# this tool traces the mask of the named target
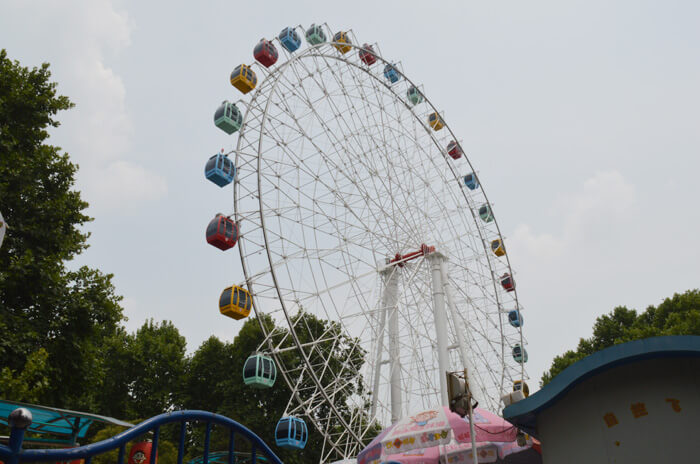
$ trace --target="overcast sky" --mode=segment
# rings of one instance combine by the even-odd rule
[[[212,334],[231,340],[243,322],[223,321],[216,308],[219,292],[242,275],[237,251],[223,255],[204,241],[204,228],[215,212],[232,212],[230,189],[224,194],[203,178],[203,162],[231,140],[211,123],[214,109],[223,98],[238,99],[227,78],[235,64],[252,61],[252,48],[262,36],[270,38],[286,26],[326,21],[333,30],[352,28],[362,42],[379,42],[384,57],[400,62],[411,80],[423,83],[427,95],[459,135],[493,205],[515,272],[528,341],[530,384],[533,388],[553,357],[590,335],[595,318],[619,305],[642,309],[676,293],[700,286],[700,222],[698,174],[700,166],[700,2],[691,1],[595,0],[569,1],[339,2],[141,1],[0,1],[0,46],[27,67],[49,61],[60,91],[76,102],[76,108],[59,116],[63,125],[53,132],[52,143],[62,146],[80,166],[77,185],[90,205],[90,249],[77,261],[111,273],[129,320],[126,327],[134,330],[148,318],[172,320],[186,338],[191,351]]]

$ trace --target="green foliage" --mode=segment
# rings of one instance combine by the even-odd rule
[[[170,321],[164,321],[159,324],[149,319],[135,333],[129,334],[122,328],[105,340],[102,347],[103,361],[101,371],[100,393],[97,403],[97,409],[102,414],[132,420],[141,417],[150,417],[178,407],[181,402],[179,398],[184,377],[186,362],[185,350],[186,343],[184,338]]]
[[[700,335],[700,290],[696,289],[687,291],[682,294],[675,294],[657,306],[649,306],[646,311],[640,314],[625,307],[617,307],[609,314],[598,317],[593,328],[593,337],[586,339],[580,339],[577,350],[570,350],[559,356],[555,357],[549,371],[542,376],[541,387],[546,384],[562,371],[571,365],[587,356],[610,346],[648,337],[671,335]]]
[[[51,388],[33,389],[32,397],[38,402],[70,408],[90,409],[95,403],[96,386],[102,340],[114,333],[123,315],[109,275],[84,267],[74,271],[66,270],[65,263],[87,247],[87,235],[80,228],[91,219],[82,212],[88,205],[73,188],[77,166],[57,147],[46,144],[48,127],[57,127],[56,113],[73,107],[67,97],[57,95],[55,83],[51,82],[48,63],[30,70],[8,59],[3,49],[0,53],[0,184],[0,208],[9,226],[0,254],[0,312],[3,316],[0,325],[0,365],[14,373],[26,371],[30,355],[43,348],[49,356],[44,375]],[[5,397],[18,400],[24,393],[12,388]]]
[[[164,321],[159,325],[150,320],[146,322],[128,342],[128,348],[131,359],[129,369],[126,373],[130,381],[129,388],[131,396],[131,416],[150,417],[170,409],[178,403],[177,396],[184,375],[186,340],[179,333],[178,329],[169,321]]]
[[[33,403],[38,402],[41,397],[49,387],[49,381],[47,375],[47,367],[48,353],[43,347],[28,355],[26,364],[21,372],[12,371],[9,367],[5,367],[0,370],[0,398],[14,397],[19,401]]]

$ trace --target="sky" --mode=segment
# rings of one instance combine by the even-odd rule
[[[62,146],[80,166],[76,185],[90,205],[90,247],[73,265],[88,265],[114,274],[114,283],[123,300],[128,329],[135,330],[148,318],[173,320],[194,351],[211,334],[231,341],[243,322],[223,322],[216,305],[221,290],[242,276],[238,252],[222,253],[204,241],[204,228],[215,212],[232,212],[232,197],[203,179],[205,159],[231,143],[212,123],[212,113],[221,100],[237,98],[227,78],[234,65],[252,61],[252,48],[260,38],[276,35],[284,26],[327,22],[333,30],[351,28],[362,41],[379,43],[383,57],[400,62],[411,80],[422,83],[431,102],[442,109],[448,125],[463,138],[462,143],[494,207],[515,274],[525,322],[531,389],[556,355],[575,347],[580,337],[589,337],[596,317],[620,305],[641,310],[679,292],[700,287],[699,186],[695,178],[700,166],[700,3],[691,1],[598,0],[477,2],[473,1],[238,2],[126,1],[91,0],[61,1],[5,0],[0,3],[0,46],[27,67],[49,62],[60,92],[75,101],[76,108],[59,115],[62,125],[52,132],[51,143]]]

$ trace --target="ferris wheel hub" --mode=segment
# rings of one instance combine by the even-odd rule
[[[435,246],[429,246],[425,244],[421,244],[419,251],[412,252],[402,255],[399,253],[396,254],[393,259],[387,259],[387,265],[396,265],[399,267],[403,267],[405,264],[407,262],[418,258],[435,252]]]

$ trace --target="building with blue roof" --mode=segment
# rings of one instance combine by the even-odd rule
[[[547,464],[608,463],[649,463],[700,462],[700,447],[696,445],[697,433],[700,428],[700,336],[666,336],[639,340],[610,347],[580,360],[563,371],[542,389],[529,397],[506,407],[503,412],[504,418],[541,441],[543,462]]]

